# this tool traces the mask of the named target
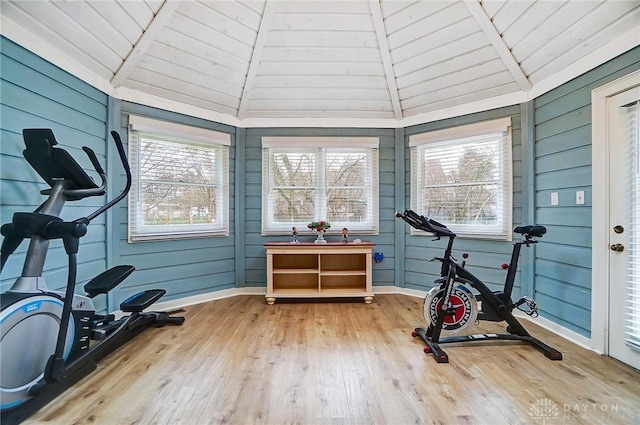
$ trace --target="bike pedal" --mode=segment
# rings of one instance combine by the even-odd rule
[[[528,296],[524,296],[523,299],[524,297],[525,302],[530,309],[535,310],[533,309],[537,310],[537,305],[536,301],[532,298]]]
[[[523,311],[527,314],[533,317],[537,317],[538,315],[538,309],[536,301],[532,298],[528,296],[524,296],[523,298],[524,302],[527,306],[529,309],[529,311],[521,310]]]

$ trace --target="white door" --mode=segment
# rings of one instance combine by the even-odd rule
[[[640,100],[640,87],[635,87],[608,98],[608,111],[609,171],[609,261],[608,354],[625,363],[640,369],[640,134],[640,110],[638,104]]]

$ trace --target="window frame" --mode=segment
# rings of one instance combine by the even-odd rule
[[[326,220],[330,221],[332,228],[326,232],[332,234],[341,234],[342,228],[347,227],[351,234],[368,235],[379,235],[379,137],[297,137],[287,136],[285,137],[262,137],[262,195],[261,235],[290,235],[293,227],[297,227],[299,232],[311,232],[307,227],[308,222],[316,220]],[[328,188],[323,178],[325,170],[319,168],[323,167],[327,152],[344,151],[367,151],[368,183],[365,187],[369,204],[368,208],[371,218],[366,225],[357,226],[352,222],[338,222],[327,217],[327,198],[321,194]],[[314,217],[308,221],[282,224],[275,223],[270,208],[270,195],[274,186],[272,176],[273,154],[280,152],[305,153],[315,155],[315,175],[316,181],[310,188],[315,191],[315,197],[316,203]]]
[[[473,143],[473,139],[480,140],[485,137],[500,133],[501,137],[499,149],[500,153],[498,160],[499,176],[497,180],[498,190],[502,195],[501,207],[498,211],[498,223],[494,225],[480,225],[448,223],[446,218],[434,216],[430,217],[445,224],[460,237],[474,239],[483,239],[512,241],[513,213],[513,165],[511,117],[504,118],[448,128],[441,130],[421,133],[409,136],[409,144],[411,160],[411,181],[410,186],[411,196],[411,208],[419,214],[425,214],[424,209],[418,205],[419,194],[424,190],[419,184],[422,166],[418,164],[420,151],[425,149],[448,146],[452,148]],[[410,235],[425,236],[430,234],[421,231],[410,229]]]
[[[128,199],[128,208],[127,235],[129,243],[148,242],[168,240],[177,240],[212,237],[224,237],[229,235],[229,211],[230,207],[229,178],[229,147],[231,143],[231,135],[208,129],[134,115],[130,115],[128,129],[128,148],[132,177],[132,184]],[[142,135],[157,137],[159,143],[174,144],[185,146],[202,148],[216,151],[216,173],[219,183],[210,186],[216,189],[216,202],[223,204],[216,207],[216,224],[189,224],[147,225],[143,223],[140,210],[142,205],[141,192],[140,159],[138,154]]]
[[[640,186],[637,181],[640,174],[638,143],[640,139],[640,100],[635,100],[630,104],[622,106],[620,112],[624,117],[624,121],[627,126],[626,143],[631,164],[631,175],[628,183],[632,190],[630,195],[631,213],[630,221],[635,228],[640,227]],[[628,318],[624,326],[626,331],[625,344],[635,350],[640,350],[640,307],[632,300],[640,294],[640,283],[638,276],[640,268],[635,261],[627,269],[627,280],[624,285],[625,293],[631,295],[626,297],[625,305]],[[633,230],[628,237],[628,242],[624,243],[628,245],[629,258],[638,257],[640,237]]]

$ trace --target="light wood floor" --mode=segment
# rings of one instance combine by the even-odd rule
[[[184,326],[148,330],[102,362],[98,370],[30,418],[25,424],[249,424],[333,424],[337,425],[472,424],[640,424],[640,372],[615,361],[580,348],[540,328],[524,322],[532,334],[563,352],[564,361],[552,362],[530,346],[519,343],[447,345],[450,364],[439,364],[422,352],[423,344],[410,336],[415,326],[422,326],[421,300],[403,295],[377,295],[370,306],[360,302],[278,303],[269,307],[260,296],[239,296],[188,308]],[[503,332],[502,326],[482,324],[482,330]]]

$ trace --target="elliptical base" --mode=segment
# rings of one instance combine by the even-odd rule
[[[91,362],[76,371],[72,374],[66,376],[64,380],[60,382],[49,383],[43,386],[39,393],[18,406],[1,412],[1,421],[2,425],[15,425],[19,424],[53,400],[79,381],[93,372],[97,368],[96,363]]]
[[[82,356],[66,365],[63,380],[56,382],[47,382],[41,381],[42,385],[37,385],[36,394],[18,406],[0,412],[1,425],[10,425],[19,424],[31,415],[39,410],[96,369],[98,362],[150,327],[163,327],[167,325],[182,325],[186,319],[182,316],[170,316],[173,314],[185,311],[181,309],[168,312],[154,312],[134,313],[117,321],[120,331],[116,330],[106,337],[109,342],[102,341],[83,357]]]

